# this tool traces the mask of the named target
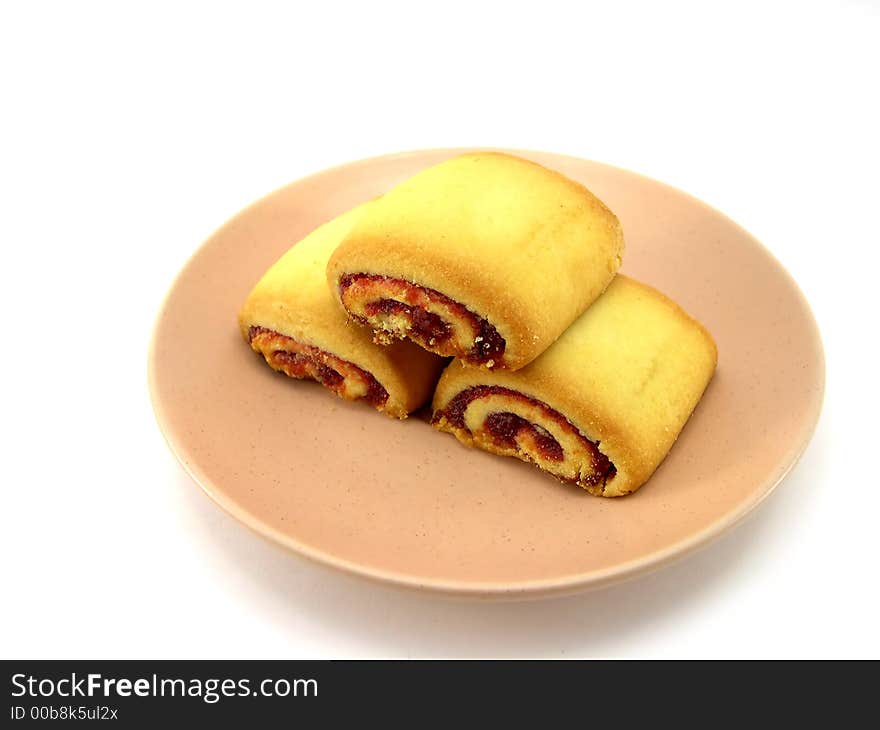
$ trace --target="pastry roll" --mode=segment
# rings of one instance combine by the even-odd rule
[[[619,274],[601,297],[548,349],[527,367],[515,372],[472,368],[453,360],[441,377],[433,400],[433,425],[456,436],[462,443],[531,462],[563,481],[577,484],[593,494],[608,497],[629,494],[641,486],[664,459],[696,405],[713,374],[717,360],[716,345],[706,330],[672,301],[649,287]]]
[[[619,221],[605,205],[581,185],[536,163],[497,152],[463,155],[426,169],[388,192],[361,217],[332,256],[327,271],[331,288],[352,317],[372,328],[378,343],[406,337],[438,355],[459,357],[471,364],[516,370],[528,364],[549,347],[606,288],[621,263],[623,237]]]
[[[443,364],[442,359],[408,342],[398,342],[385,349],[374,344],[368,331],[350,321],[328,289],[325,274],[328,258],[338,243],[369,204],[357,208],[321,226],[284,254],[265,274],[250,293],[238,316],[242,334],[253,350],[261,354],[272,368],[294,378],[314,379],[346,400],[362,400],[390,416],[404,418],[429,398]]]

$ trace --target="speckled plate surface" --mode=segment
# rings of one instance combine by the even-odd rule
[[[684,193],[634,173],[593,162],[547,153],[518,152],[584,183],[619,215],[628,243],[622,270],[665,292],[705,324],[718,342],[719,364],[715,378],[667,460],[640,492],[622,499],[601,499],[556,481],[525,464],[462,447],[452,437],[431,430],[423,414],[398,423],[363,405],[344,402],[314,383],[294,381],[272,372],[243,342],[236,324],[236,312],[255,281],[288,247],[319,224],[461,150],[434,150],[400,154],[350,163],[295,182],[248,207],[219,229],[192,257],[174,283],[158,317],[149,357],[149,384],[157,420],[173,452],[196,482],[224,509],[263,536],[328,565],[395,584],[461,595],[516,598],[559,594],[600,586],[656,568],[718,536],[757,506],[791,469],[811,437],[822,404],[824,363],[820,338],[810,309],[790,276],[762,245],[722,214]]]

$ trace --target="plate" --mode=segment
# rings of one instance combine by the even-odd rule
[[[429,150],[363,160],[315,174],[272,193],[235,216],[206,241],[178,275],[159,313],[149,354],[149,384],[156,417],[170,447],[190,475],[217,504],[258,533],[305,556],[346,571],[408,587],[487,598],[520,598],[562,594],[604,585],[657,568],[719,536],[757,506],[792,468],[810,439],[820,412],[824,385],[824,361],[820,337],[808,304],[787,272],[759,242],[727,217],[687,194],[643,176],[603,164],[550,153],[516,152],[581,181],[621,218],[627,244],[622,271],[663,290],[706,325],[717,341],[720,361],[713,381],[668,458],[643,489],[626,498],[602,499],[556,481],[524,463],[465,448],[452,437],[432,430],[424,412],[399,423],[362,404],[344,402],[314,383],[291,380],[270,370],[243,342],[237,328],[236,312],[256,280],[287,248],[324,221],[383,192],[418,171],[466,150]]]

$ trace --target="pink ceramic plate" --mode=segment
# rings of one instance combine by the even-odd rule
[[[820,337],[807,303],[786,271],[752,236],[720,213],[688,195],[648,178],[598,163],[547,153],[518,152],[584,183],[620,216],[627,242],[623,271],[668,293],[709,328],[720,349],[716,376],[671,454],[649,482],[633,496],[609,501],[555,481],[529,465],[462,447],[452,437],[432,430],[421,415],[397,423],[364,405],[344,402],[314,383],[294,381],[272,372],[243,342],[236,324],[237,310],[254,283],[282,252],[322,221],[383,192],[405,178],[460,151],[434,150],[393,155],[349,164],[295,182],[250,206],[217,231],[198,251],[176,279],[158,318],[149,359],[149,380],[156,416],[172,450],[196,482],[222,507],[257,532],[308,557],[345,570],[405,586],[485,597],[519,597],[558,594],[603,585],[656,568],[720,535],[758,505],[792,468],[813,433],[823,399],[824,365]]]

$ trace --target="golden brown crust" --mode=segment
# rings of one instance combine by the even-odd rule
[[[624,240],[619,222],[609,209],[583,186],[533,162],[500,153],[466,154],[423,171],[386,194],[356,223],[330,259],[326,276],[338,297],[340,280],[348,274],[370,274],[395,278],[439,292],[490,322],[506,343],[501,366],[514,370],[526,365],[550,345],[606,288],[620,265]]]
[[[409,342],[399,342],[389,347],[378,347],[372,341],[369,331],[351,322],[327,288],[325,273],[327,262],[333,250],[368,205],[358,207],[321,226],[283,255],[265,274],[250,293],[239,314],[239,324],[244,338],[250,343],[250,328],[256,326],[287,337],[299,344],[316,348],[354,365],[373,376],[388,393],[388,399],[381,410],[401,418],[421,406],[430,396],[444,361]]]
[[[563,415],[614,464],[617,474],[603,487],[602,496],[619,496],[636,490],[648,479],[667,454],[710,381],[717,362],[717,349],[709,333],[671,300],[649,287],[619,274],[601,297],[544,353],[527,367],[516,372],[477,370],[455,361],[446,368],[437,386],[433,402],[435,414],[443,412],[456,395],[469,388],[482,385],[501,386],[534,398]]]

